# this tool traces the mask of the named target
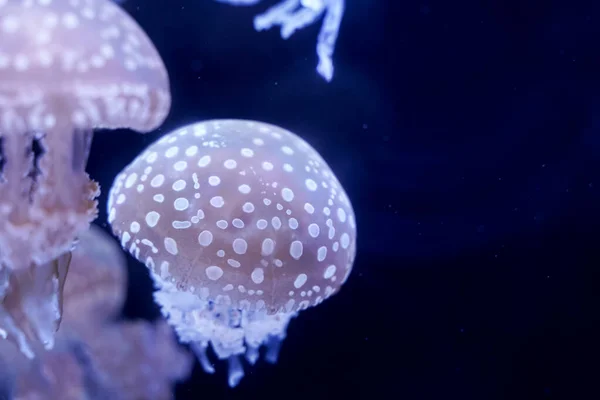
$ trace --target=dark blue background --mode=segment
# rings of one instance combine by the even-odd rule
[[[190,381],[178,388],[177,399],[419,399],[493,400],[498,399],[600,399],[598,386],[600,347],[600,211],[600,3],[591,1],[493,0],[468,1],[348,0],[335,57],[336,75],[329,85],[316,74],[315,44],[320,24],[298,32],[287,41],[280,40],[278,31],[254,32],[251,18],[275,2],[240,9],[206,0],[129,0],[124,6],[148,32],[165,60],[172,79],[173,110],[162,130],[143,136],[127,131],[101,132],[95,137],[88,171],[104,185],[103,206],[112,178],[146,146],[166,132],[188,123],[211,118],[249,118],[278,124],[300,134],[324,156],[346,188],[355,208],[359,229],[358,256],[354,272],[340,294],[293,320],[277,366],[259,363],[234,391],[226,387],[226,363],[217,364],[217,376],[206,375],[197,367]],[[156,315],[144,266],[131,260],[130,295],[125,312],[128,317]]]

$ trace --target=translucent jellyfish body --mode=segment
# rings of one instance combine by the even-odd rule
[[[139,26],[115,4],[107,0],[64,0],[42,1],[0,0],[0,302],[0,323],[7,327],[7,334],[22,345],[22,351],[32,357],[30,342],[41,341],[45,347],[52,347],[52,336],[59,313],[51,314],[35,310],[31,304],[61,303],[59,289],[65,277],[68,260],[60,258],[70,251],[77,235],[86,229],[97,214],[96,198],[99,192],[97,184],[89,179],[85,171],[93,129],[126,127],[141,131],[153,130],[163,121],[170,107],[169,80],[162,61],[153,45]],[[21,281],[22,285],[45,290],[10,290],[10,279]],[[29,329],[15,313],[15,309],[28,320]],[[52,297],[22,299],[47,293]],[[11,278],[13,272],[21,276]]]
[[[275,362],[279,345],[285,335],[288,322],[300,311],[319,304],[337,291],[350,274],[355,255],[356,229],[354,215],[349,199],[328,165],[314,149],[295,134],[271,124],[241,120],[212,120],[185,127],[161,138],[138,157],[116,178],[109,195],[109,221],[122,246],[149,268],[157,289],[155,299],[183,342],[191,343],[206,371],[213,371],[205,351],[210,344],[218,357],[229,360],[229,385],[235,386],[243,375],[240,354],[252,364],[258,359],[260,345],[267,344],[267,361]]]
[[[126,279],[124,255],[115,240],[96,226],[84,233],[73,255],[69,277],[64,288],[64,310],[63,321],[58,332],[54,349],[41,353],[33,360],[28,360],[14,348],[7,347],[8,341],[0,344],[0,373],[5,379],[0,385],[0,393],[8,399],[56,399],[167,400],[172,399],[172,383],[187,376],[191,369],[191,358],[178,348],[171,329],[166,323],[152,324],[144,321],[120,322],[116,320],[125,299]]]

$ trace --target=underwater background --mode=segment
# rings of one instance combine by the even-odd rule
[[[127,130],[100,132],[95,135],[87,171],[104,187],[98,224],[106,229],[106,195],[115,176],[153,141],[178,127],[204,119],[243,118],[273,123],[297,133],[319,151],[339,178],[352,202],[358,224],[358,249],[354,270],[343,289],[324,304],[304,312],[291,322],[276,366],[259,361],[235,389],[227,387],[226,363],[216,362],[216,375],[206,375],[197,365],[191,378],[177,387],[176,399],[441,399],[596,399],[600,332],[600,231],[600,78],[600,5],[591,1],[394,1],[348,0],[334,56],[335,74],[330,84],[316,73],[315,43],[321,24],[310,25],[283,41],[276,28],[255,33],[251,19],[275,2],[266,1],[250,7],[235,7],[209,0],[129,0],[121,4],[145,30],[163,57],[170,74],[174,106],[167,121],[158,131],[143,136]],[[152,302],[152,286],[145,267],[129,257],[129,292],[124,318],[157,318],[160,312]]]

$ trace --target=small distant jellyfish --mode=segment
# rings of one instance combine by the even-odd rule
[[[351,272],[356,250],[356,225],[352,206],[342,186],[322,157],[301,138],[282,128],[266,123],[243,120],[211,120],[182,128],[163,137],[139,156],[117,176],[110,191],[108,207],[109,221],[122,246],[148,267],[156,286],[155,299],[182,342],[190,343],[206,372],[214,371],[206,353],[209,344],[218,357],[229,361],[229,386],[236,386],[244,375],[240,354],[252,364],[259,358],[259,347],[267,345],[266,359],[274,364],[289,322],[300,311],[319,304],[339,290]],[[140,176],[146,176],[143,190],[137,190],[136,183]]]
[[[154,130],[165,119],[170,107],[169,79],[163,63],[153,44],[131,17],[109,0],[62,0],[42,1],[0,0],[0,304],[0,323],[8,327],[4,332],[18,342],[23,352],[33,358],[32,342],[41,341],[45,348],[53,347],[53,334],[58,317],[35,309],[31,304],[49,304],[62,301],[59,289],[67,274],[68,260],[60,259],[71,250],[76,236],[87,228],[97,214],[98,185],[90,179],[85,170],[94,128],[129,128],[142,132]],[[38,290],[36,299],[15,298],[31,329],[24,326],[5,306],[7,296],[17,294],[36,297],[36,291],[8,290],[12,274],[21,274],[21,278],[28,276],[30,287],[44,287],[45,298]]]
[[[334,68],[332,58],[345,8],[345,0],[283,0],[264,13],[255,17],[254,26],[257,31],[267,30],[274,26],[281,25],[281,38],[288,39],[297,30],[312,24],[324,15],[324,21],[318,38],[316,51],[319,59],[317,70],[320,75],[328,81],[333,80]],[[226,3],[236,6],[254,5],[262,0],[216,0],[217,2]]]

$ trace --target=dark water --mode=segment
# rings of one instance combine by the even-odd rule
[[[600,316],[600,171],[600,5],[591,1],[444,1],[348,0],[335,57],[336,73],[328,84],[313,70],[317,62],[314,50],[320,24],[303,29],[284,42],[276,30],[254,33],[251,19],[274,1],[242,9],[206,0],[131,0],[123,4],[153,39],[170,70],[174,104],[168,121],[159,131],[143,136],[127,131],[101,132],[95,137],[88,171],[108,190],[114,176],[153,140],[182,125],[209,118],[246,118],[275,123],[301,135],[324,156],[346,189],[355,208],[359,228],[358,256],[354,271],[341,293],[293,321],[276,367],[259,362],[236,389],[226,387],[226,364],[218,364],[216,376],[206,375],[197,367],[191,379],[177,389],[177,399],[417,399],[598,399]],[[130,259],[131,287],[125,315],[153,317],[157,311],[151,304],[150,285],[143,266]]]

